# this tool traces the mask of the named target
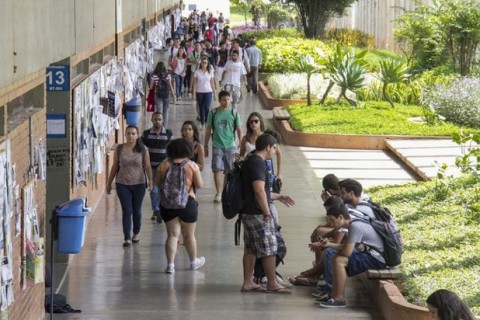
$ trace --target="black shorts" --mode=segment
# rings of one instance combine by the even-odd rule
[[[182,221],[188,223],[193,223],[197,221],[198,215],[198,203],[194,198],[190,196],[188,200],[185,208],[181,209],[168,209],[161,206],[161,210],[160,210],[162,218],[165,222],[172,220],[177,217]]]

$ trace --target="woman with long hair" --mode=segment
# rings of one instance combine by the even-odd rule
[[[193,92],[195,93],[198,107],[198,112],[200,124],[200,129],[202,129],[206,122],[208,114],[210,110],[211,105],[214,98],[216,86],[215,81],[213,70],[209,62],[208,57],[202,55],[200,63],[200,67],[196,70],[194,74],[193,85]]]
[[[167,127],[168,121],[168,111],[170,103],[170,92],[173,97],[174,104],[176,104],[176,97],[172,81],[172,78],[170,74],[167,70],[164,63],[161,61],[157,63],[152,75],[151,80],[150,90],[154,90],[155,104],[155,112],[162,112],[164,123]],[[159,86],[159,81],[163,81],[162,84],[166,84],[167,88],[167,93],[165,97],[159,97],[158,90],[164,86]]]
[[[177,54],[174,58],[176,61],[175,65],[175,69],[173,70],[176,87],[176,97],[177,101],[182,99],[183,80],[186,74],[187,62],[187,55],[185,51],[185,48],[181,46],[178,50]]]
[[[189,141],[193,144],[194,150],[194,154],[192,158],[189,158],[193,161],[196,162],[200,169],[200,171],[204,171],[203,170],[205,159],[204,149],[201,143],[200,138],[199,131],[196,125],[193,121],[188,120],[183,123],[181,130],[182,139],[183,138]]]
[[[248,117],[246,123],[246,135],[242,137],[240,144],[240,159],[244,159],[251,151],[255,150],[255,144],[256,140],[259,136],[265,132],[265,126],[263,118],[258,112],[252,112]],[[281,162],[282,156],[280,148],[277,148],[276,152],[277,166],[276,179],[280,180],[280,182],[282,178],[281,173]]]
[[[116,191],[122,207],[122,221],[124,237],[123,247],[130,247],[131,243],[138,243],[142,217],[141,212],[143,199],[147,190],[150,192],[153,186],[152,173],[148,149],[141,142],[139,135],[139,129],[135,126],[128,126],[125,131],[126,142],[117,146],[114,156],[113,163],[106,187],[107,194],[111,193],[113,180],[116,179]],[[133,223],[133,238],[132,235],[132,221]]]
[[[465,303],[454,292],[444,289],[439,289],[431,294],[426,300],[428,308],[434,320],[475,320],[476,318]]]
[[[160,188],[161,200],[161,215],[166,224],[167,232],[167,237],[165,247],[167,263],[166,273],[171,274],[175,273],[175,258],[180,234],[182,235],[184,244],[188,255],[190,259],[190,269],[195,270],[201,267],[205,262],[205,257],[197,257],[197,248],[195,234],[196,223],[198,216],[198,205],[195,195],[195,187],[201,188],[203,183],[198,165],[189,159],[193,156],[193,144],[185,139],[179,138],[171,141],[167,146],[167,159],[157,168],[156,185]],[[182,189],[186,188],[188,195],[187,199],[181,197],[181,200],[186,200],[186,204],[178,200],[178,197],[172,195],[183,194]],[[184,181],[178,182],[178,177],[183,177]],[[183,174],[172,176],[182,170]]]

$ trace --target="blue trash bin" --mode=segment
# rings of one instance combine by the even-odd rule
[[[137,98],[134,98],[124,103],[126,121],[127,125],[138,125],[140,118],[141,104],[141,100]]]
[[[70,254],[79,253],[84,244],[87,221],[87,216],[90,210],[87,206],[86,208],[85,198],[81,197],[67,202],[56,208],[56,212],[58,219],[58,253]]]

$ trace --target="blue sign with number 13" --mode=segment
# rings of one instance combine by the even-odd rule
[[[70,66],[68,65],[52,65],[46,68],[46,73],[47,91],[70,91],[70,74],[69,76]]]

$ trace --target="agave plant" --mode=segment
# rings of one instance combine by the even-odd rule
[[[299,56],[299,59],[297,67],[298,71],[302,73],[306,73],[307,77],[307,105],[311,106],[311,88],[310,81],[312,74],[320,72],[324,67],[317,64],[311,55],[306,55],[304,56]]]
[[[337,101],[343,97],[349,102],[352,107],[356,107],[356,101],[347,97],[346,92],[348,90],[354,92],[364,86],[365,78],[365,69],[363,65],[358,61],[354,54],[346,54],[343,58],[339,64],[333,68],[333,72],[331,75],[331,80],[337,85],[341,88],[341,93]]]
[[[407,65],[404,63],[395,61],[390,59],[380,61],[380,71],[378,75],[379,79],[383,84],[382,92],[384,100],[388,101],[390,105],[394,108],[394,104],[392,100],[388,95],[387,88],[389,84],[395,84],[405,82],[410,76]]]
[[[351,104],[356,105],[354,101],[346,97],[345,93],[347,89],[353,91],[359,89],[363,84],[364,76],[362,76],[363,80],[361,81],[361,85],[357,88],[355,84],[352,88],[346,87],[345,89],[339,84],[347,85],[352,82],[353,79],[348,75],[352,66],[356,65],[355,69],[358,71],[363,70],[362,75],[365,73],[364,68],[364,63],[363,59],[367,52],[367,49],[356,53],[352,50],[342,50],[340,46],[337,44],[335,52],[328,60],[326,67],[327,74],[330,80],[327,88],[322,98],[320,103],[324,103],[330,91],[333,87],[336,84],[342,87],[342,92],[339,97],[339,100],[343,95]],[[343,80],[350,80],[346,82]]]

